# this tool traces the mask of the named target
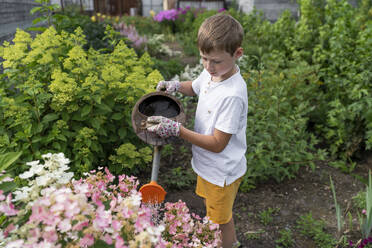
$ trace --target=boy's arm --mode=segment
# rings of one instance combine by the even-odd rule
[[[180,130],[179,136],[185,140],[195,145],[212,152],[218,153],[222,152],[227,145],[232,135],[221,131],[217,129],[214,129],[213,135],[204,135],[190,130],[186,128],[181,125]]]
[[[179,90],[178,88],[178,92],[179,92],[185,95],[190,96],[194,96],[196,95],[192,87],[192,81],[184,81],[182,82],[181,82]]]
[[[158,135],[163,138],[167,138],[171,136],[178,136],[191,143],[212,152],[219,153],[223,151],[227,145],[232,135],[228,133],[223,132],[215,128],[212,135],[208,135],[200,134],[196,132],[190,130],[182,126],[181,123],[172,120],[162,116],[151,116],[147,118],[147,123],[158,123],[147,128],[147,131],[154,132]]]

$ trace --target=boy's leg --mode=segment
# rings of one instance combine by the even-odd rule
[[[224,224],[220,224],[220,227],[222,239],[222,247],[225,248],[232,248],[233,246],[237,241],[236,233],[235,228],[234,221],[232,217],[231,219],[228,223]]]
[[[206,206],[207,214],[213,222],[220,224],[222,243],[222,248],[232,248],[235,243],[236,245],[237,240],[234,222],[232,214],[232,210],[236,195],[242,178],[239,179],[229,186],[221,187],[214,185],[204,180],[198,176],[196,193],[200,196],[204,198],[204,203]]]

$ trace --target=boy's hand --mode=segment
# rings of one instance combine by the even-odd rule
[[[147,130],[151,132],[155,132],[158,135],[163,138],[167,138],[171,136],[179,136],[181,123],[174,121],[162,116],[151,116],[147,118],[147,122],[150,123],[154,123],[154,125],[147,128]]]
[[[159,91],[165,90],[167,92],[165,93],[170,93],[177,92],[179,89],[181,85],[179,81],[160,81],[157,85],[156,90]]]

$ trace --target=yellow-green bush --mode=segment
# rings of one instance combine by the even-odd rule
[[[81,29],[77,29],[73,34],[63,32],[59,34],[52,27],[33,38],[26,32],[18,30],[12,44],[6,42],[0,49],[0,56],[4,59],[3,63],[4,73],[0,75],[0,154],[12,151],[24,151],[20,162],[38,159],[40,155],[50,152],[62,152],[72,159],[72,168],[77,172],[81,173],[101,165],[110,166],[115,172],[135,173],[142,169],[151,158],[151,150],[144,145],[132,131],[131,118],[132,109],[137,100],[143,95],[154,90],[156,83],[163,78],[159,72],[152,68],[152,61],[148,54],[139,57],[121,41],[115,45],[113,52],[103,54],[92,49],[87,50],[82,49],[86,41]],[[136,166],[127,163],[133,155],[137,158],[135,162]],[[135,149],[119,149],[123,145],[128,146],[134,145]],[[126,164],[119,164],[126,156],[128,159]],[[114,165],[109,161],[110,156],[114,161]],[[78,168],[73,165],[83,165]],[[18,168],[19,172],[24,169]],[[115,153],[120,150],[120,154]]]

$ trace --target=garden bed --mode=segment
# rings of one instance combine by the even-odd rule
[[[273,248],[283,236],[280,232],[291,230],[292,235],[287,238],[293,241],[293,246],[278,246],[282,247],[301,247],[312,248],[319,247],[313,239],[301,234],[301,227],[298,223],[302,217],[311,213],[314,220],[318,221],[323,220],[325,223],[323,231],[335,237],[337,236],[337,221],[334,203],[330,186],[330,175],[334,183],[338,201],[344,214],[352,208],[352,199],[359,192],[365,189],[365,185],[356,176],[367,178],[368,169],[372,169],[372,154],[366,154],[364,159],[359,162],[355,171],[348,175],[324,163],[318,163],[314,171],[305,167],[300,170],[296,178],[279,183],[271,181],[260,184],[254,189],[247,193],[239,192],[234,207],[234,217],[238,238],[244,247],[265,248]],[[159,181],[168,193],[165,201],[175,202],[180,199],[185,202],[191,211],[204,217],[205,211],[202,199],[194,193],[194,184],[181,190],[170,189],[162,178],[169,173],[172,168],[179,166],[190,169],[191,164],[184,154],[177,158],[180,153],[176,148],[171,165],[166,157],[162,161]],[[353,229],[348,228],[348,236],[354,241],[360,238],[359,224],[357,214],[353,212]],[[312,226],[315,232],[316,227]]]

